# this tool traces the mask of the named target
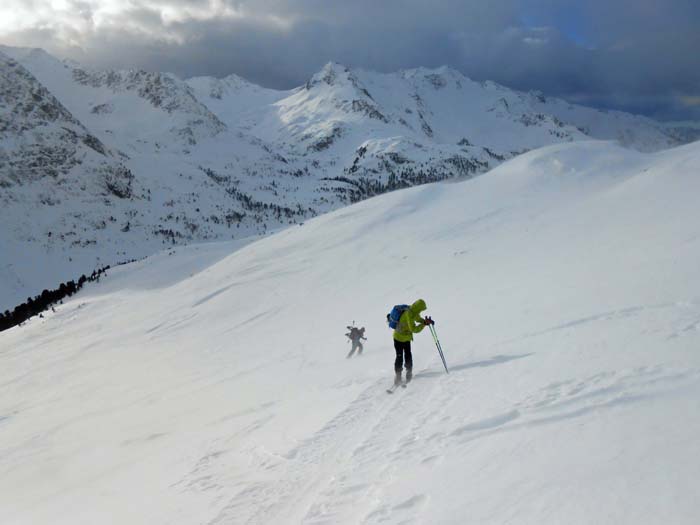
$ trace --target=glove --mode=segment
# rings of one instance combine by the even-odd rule
[[[424,320],[424,324],[427,325],[434,325],[435,323],[432,319],[431,317],[426,317]]]

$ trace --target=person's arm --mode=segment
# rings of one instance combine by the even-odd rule
[[[418,333],[422,331],[425,327],[425,320],[419,315],[416,316],[417,320],[413,318],[413,316],[411,313],[411,321],[410,325],[412,333]]]

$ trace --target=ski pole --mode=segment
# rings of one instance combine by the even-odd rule
[[[429,325],[430,331],[437,349],[440,356],[446,369],[447,370],[442,352],[435,332],[432,325]]]
[[[447,374],[449,374],[449,372],[440,343],[438,338],[433,324],[430,324],[429,327],[440,356],[441,358]]]

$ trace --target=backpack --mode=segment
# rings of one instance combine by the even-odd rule
[[[403,304],[401,305],[395,305],[387,316],[387,323],[391,329],[396,329],[400,318],[404,311],[406,311],[409,307],[409,305]]]

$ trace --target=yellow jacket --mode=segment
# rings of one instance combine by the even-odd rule
[[[393,333],[393,338],[398,341],[403,342],[413,341],[413,333],[419,333],[425,328],[424,320],[420,315],[421,312],[427,309],[425,301],[420,299],[415,302],[406,310],[402,314],[396,328]]]

